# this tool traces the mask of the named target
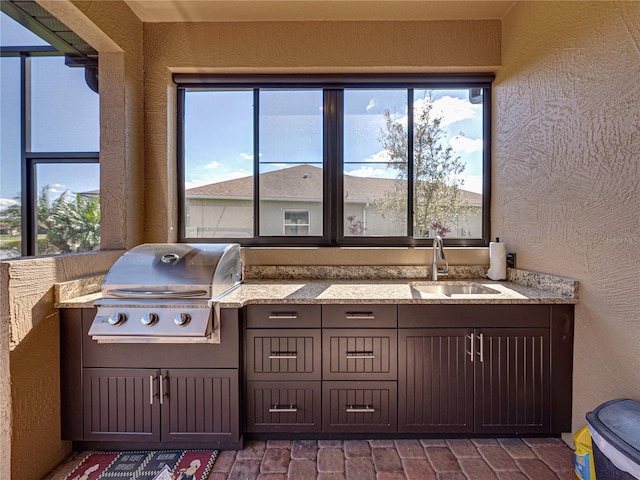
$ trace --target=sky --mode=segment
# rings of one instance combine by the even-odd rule
[[[238,90],[229,92],[187,92],[185,103],[185,130],[186,188],[252,175],[253,143],[253,94],[251,90]],[[322,90],[312,90],[280,92],[260,90],[260,126],[259,151],[261,172],[303,163],[322,165]],[[387,109],[396,120],[407,126],[406,90],[388,90],[358,89],[345,92],[344,161],[345,174],[381,178],[396,178],[396,172],[386,166],[384,150],[379,141],[384,120],[384,113]],[[482,133],[482,105],[471,104],[468,100],[468,90],[431,90],[434,114],[443,117],[442,125],[445,131],[445,145],[449,145],[467,166],[463,174],[464,188],[482,194]],[[416,90],[414,109],[418,110],[424,107],[429,92]]]
[[[84,69],[67,67],[64,63],[64,57],[33,57],[32,62],[32,121],[31,152],[94,152],[99,151],[99,96],[88,88],[84,79]],[[1,57],[0,65],[0,210],[15,203],[21,189],[20,144],[20,113],[19,58]],[[99,165],[48,165],[40,164],[37,170],[37,183],[39,187],[47,186],[51,199],[66,191],[81,192],[99,189]],[[33,46],[48,44],[4,14],[0,12],[0,45],[5,46]]]

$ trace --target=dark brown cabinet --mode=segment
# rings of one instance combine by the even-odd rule
[[[398,401],[399,427],[400,432],[459,433],[471,433],[474,428],[473,419],[474,397],[473,393],[474,373],[469,354],[471,329],[420,329],[401,329],[399,333],[399,397]]]
[[[237,422],[233,421],[239,414],[237,402],[233,401],[233,394],[238,388],[237,370],[201,369],[174,369],[164,370],[87,368],[84,373],[84,441],[149,442],[227,442],[232,440]]]
[[[515,433],[540,434],[559,433],[570,429],[571,387],[573,324],[573,308],[565,306],[529,305],[443,306],[399,306],[399,431],[418,433],[469,433],[488,434]]]
[[[82,448],[137,448],[144,443],[144,448],[197,448],[206,445],[224,448],[241,447],[239,365],[239,318],[237,310],[221,309],[221,344],[98,344],[89,337],[87,332],[95,314],[95,309],[66,309],[61,313],[61,359],[62,435],[64,439],[83,442]]]
[[[492,329],[475,329],[474,340],[478,345],[475,362],[475,394],[474,399],[475,433],[550,433],[550,361],[549,328],[514,328]]]
[[[351,305],[323,305],[322,312],[323,369],[322,374],[323,432],[364,433],[387,433],[397,431],[397,305]]]
[[[319,432],[321,428],[321,362],[322,354],[321,331],[321,309],[319,305],[250,305],[246,310],[245,353],[245,369],[247,381],[245,397],[246,405],[246,432],[264,432]]]

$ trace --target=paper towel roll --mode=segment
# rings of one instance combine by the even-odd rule
[[[499,242],[490,242],[489,248],[490,266],[487,273],[487,277],[493,280],[506,280],[506,244]]]

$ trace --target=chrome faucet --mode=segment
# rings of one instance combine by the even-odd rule
[[[436,235],[433,241],[433,250],[432,273],[432,280],[437,282],[439,274],[444,276],[448,275],[448,263],[446,260],[443,248],[443,242],[442,238],[438,235]],[[438,269],[438,260],[446,262],[444,269]]]

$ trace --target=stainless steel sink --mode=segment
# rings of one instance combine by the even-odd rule
[[[427,284],[423,285],[417,284],[411,285],[414,289],[422,293],[431,294],[436,294],[448,296],[451,295],[497,295],[502,293],[498,290],[476,283],[462,284],[440,283],[438,284]]]

